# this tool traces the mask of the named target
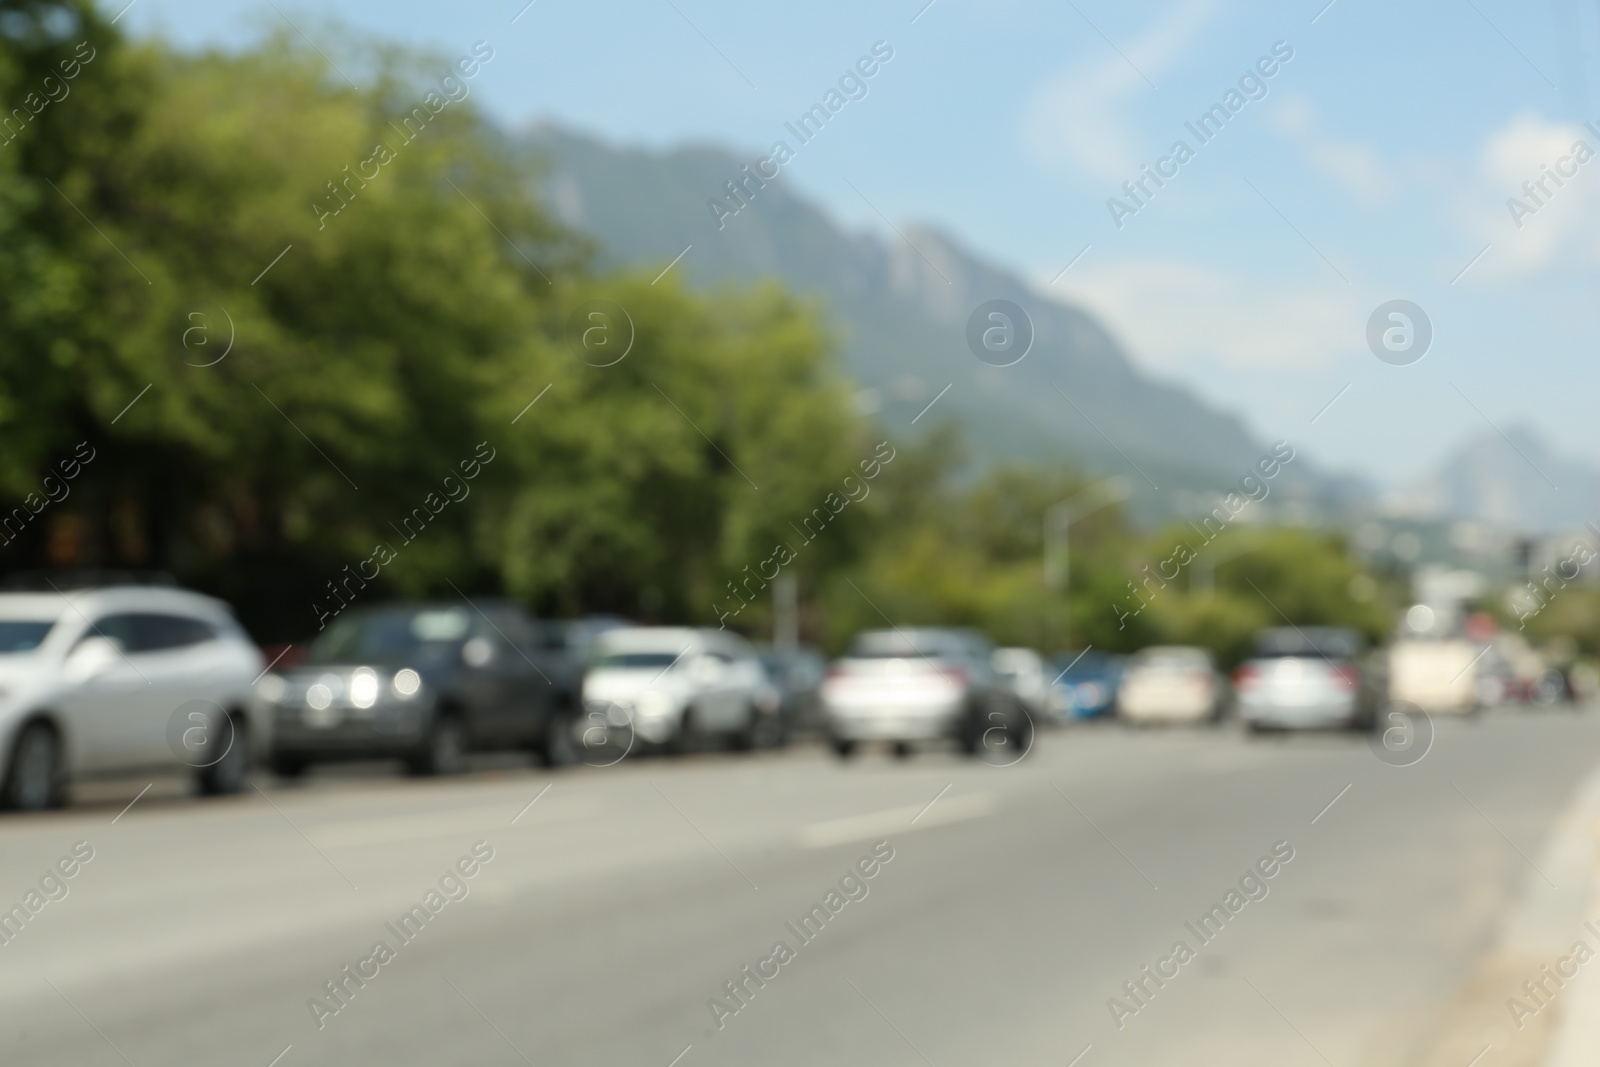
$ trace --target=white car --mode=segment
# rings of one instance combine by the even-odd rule
[[[270,724],[251,688],[263,665],[261,655],[222,601],[170,587],[127,585],[53,592],[0,593],[0,741],[3,751],[0,803],[11,809],[38,810],[62,805],[70,780],[136,772],[192,769],[204,793],[230,793],[242,789],[255,752],[265,750]]]
[[[739,748],[755,748],[775,739],[779,732],[779,695],[748,641],[722,630],[662,627],[632,627],[607,630],[595,638],[583,683],[583,745],[631,745],[634,740],[684,750],[709,737],[723,737]]]
[[[1221,710],[1223,696],[1210,653],[1200,648],[1180,646],[1157,646],[1144,649],[1133,656],[1126,667],[1116,698],[1117,715],[1124,720],[1135,722],[1198,722],[1216,720]]]
[[[1051,680],[1043,656],[1030,648],[997,648],[990,659],[993,666],[1006,682],[1030,715],[1037,719],[1045,716],[1049,710],[1049,689]]]

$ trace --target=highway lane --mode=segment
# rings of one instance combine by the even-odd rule
[[[0,953],[0,1063],[35,1065],[271,1064],[388,1064],[654,1065],[855,1063],[1014,1064],[1112,1064],[1399,1064],[1423,1062],[1438,1025],[1526,884],[1550,826],[1600,759],[1600,715],[1506,710],[1470,722],[1444,721],[1429,756],[1405,769],[1382,764],[1361,740],[1337,735],[1250,739],[1233,730],[1076,729],[1046,734],[1021,764],[997,769],[943,754],[837,762],[819,750],[642,760],[553,774],[504,764],[454,781],[418,782],[342,770],[216,802],[180,799],[163,783],[119,816],[144,782],[123,783],[64,813],[0,821],[0,904],[19,898],[75,841],[90,841],[95,855]],[[1187,929],[1281,841],[1294,855],[1207,945]],[[388,929],[481,840],[494,854],[407,944]],[[789,931],[880,840],[894,855],[808,944]],[[369,957],[380,938],[396,953],[322,1025],[306,1003],[343,969]],[[795,954],[719,1028],[706,1002],[766,956],[782,938]],[[1119,1029],[1107,1005],[1182,940],[1195,952]]]

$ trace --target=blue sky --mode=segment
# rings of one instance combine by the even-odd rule
[[[1582,166],[1517,226],[1505,202],[1583,138],[1599,151],[1600,128],[1600,5],[1587,0],[1346,0],[1281,3],[1211,0],[951,0],[762,6],[707,0],[474,0],[458,4],[328,0],[314,6],[277,0],[285,16],[331,51],[326,19],[454,57],[484,38],[498,54],[473,87],[476,101],[509,127],[551,118],[620,142],[666,146],[692,139],[762,150],[880,39],[896,53],[853,104],[782,173],[849,226],[897,238],[880,218],[929,224],[1101,316],[1149,373],[1185,384],[1266,436],[1288,438],[1322,461],[1396,486],[1422,474],[1467,435],[1531,425],[1559,452],[1600,464],[1593,414],[1600,378],[1592,340],[1600,323],[1600,157]],[[285,20],[270,4],[245,0],[138,0],[120,24],[188,46],[244,44]],[[1383,364],[1365,346],[1366,319],[1380,302],[1409,298],[1430,315],[1435,339],[1425,358],[1407,367]],[[1184,130],[1281,40],[1294,54],[1206,146]],[[1182,137],[1196,154],[1119,230],[1105,202]]]

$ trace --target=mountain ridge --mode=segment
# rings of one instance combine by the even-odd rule
[[[862,385],[864,406],[887,428],[912,433],[943,420],[959,423],[978,461],[1068,461],[1093,474],[1121,474],[1137,487],[1147,511],[1176,513],[1171,490],[1224,491],[1267,450],[1236,415],[1219,410],[1179,384],[1152,377],[1137,367],[1093,314],[1069,302],[1042,295],[1019,276],[968,251],[938,229],[924,225],[900,227],[904,241],[845,231],[779,177],[745,191],[748,201],[734,216],[706,206],[714,195],[731,205],[724,183],[740,176],[746,161],[718,146],[697,143],[659,150],[615,145],[548,122],[526,129],[515,141],[539,165],[538,192],[566,223],[597,236],[609,266],[671,262],[696,287],[774,276],[804,296],[822,298],[839,339],[844,367]],[[966,321],[981,302],[1005,299],[1024,307],[1035,328],[1034,346],[1020,363],[1003,369],[981,363],[965,345]],[[1323,512],[1361,490],[1349,479],[1328,477],[1306,461],[1285,482],[1285,504]]]

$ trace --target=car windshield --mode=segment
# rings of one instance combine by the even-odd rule
[[[311,647],[307,661],[318,664],[369,662],[396,663],[447,656],[454,652],[471,628],[471,618],[464,609],[441,609],[409,612],[388,612],[337,620]]]
[[[54,626],[54,620],[28,620],[10,619],[0,621],[0,654],[14,654],[30,652],[36,650]]]
[[[593,667],[602,668],[640,669],[645,668],[664,669],[669,667],[681,657],[681,652],[658,651],[609,651],[598,653],[592,662]]]

